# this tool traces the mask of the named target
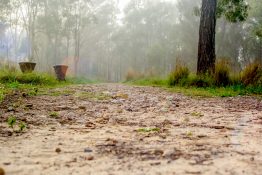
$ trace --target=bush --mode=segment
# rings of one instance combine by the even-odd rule
[[[189,69],[187,67],[179,65],[177,65],[174,71],[171,72],[169,76],[169,85],[175,86],[173,85],[181,84],[179,83],[183,80],[184,81],[186,81],[187,77],[188,79],[189,73]]]
[[[245,86],[252,85],[256,86],[257,85],[262,85],[262,66],[260,64],[254,63],[255,64],[251,64],[246,67],[241,73],[241,81]]]
[[[225,60],[220,60],[222,61],[217,62],[215,66],[215,69],[213,77],[214,77],[214,82],[216,86],[225,86],[229,85],[230,81],[230,70],[228,64]]]
[[[189,79],[187,84],[189,85],[187,86],[202,87],[204,88],[213,86],[214,82],[213,78],[211,76],[207,75],[198,75],[194,76]]]

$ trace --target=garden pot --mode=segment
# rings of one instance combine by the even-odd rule
[[[66,71],[67,73],[68,66],[64,65],[55,65],[54,68],[56,75],[57,79],[60,81],[65,81]]]
[[[34,71],[36,64],[37,63],[31,62],[20,62],[19,64],[20,68],[23,73],[30,73]]]

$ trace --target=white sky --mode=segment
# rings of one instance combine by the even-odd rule
[[[119,8],[122,9],[128,4],[130,0],[118,0]]]
[[[119,8],[122,9],[132,0],[117,0]],[[175,2],[178,0],[164,0],[167,1]]]

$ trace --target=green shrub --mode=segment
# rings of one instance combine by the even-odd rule
[[[196,76],[191,76],[193,77],[189,78],[187,85],[193,87],[191,86],[196,87],[201,87],[205,88],[208,87],[212,87],[214,85],[214,81],[212,77],[208,75],[194,75]]]
[[[172,71],[169,76],[169,85],[175,86],[174,85],[180,84],[181,81],[186,81],[187,77],[188,79],[189,73],[189,69],[187,67],[179,65],[177,65],[175,69],[175,70]]]
[[[230,70],[228,64],[225,60],[220,60],[222,61],[218,61],[215,66],[215,69],[213,77],[214,77],[214,81],[215,85],[221,87],[221,86],[225,86],[229,85],[230,81]]]
[[[262,85],[262,66],[260,64],[255,63],[248,65],[241,73],[241,81],[245,86],[252,85],[256,85],[254,86],[260,85],[258,86]]]

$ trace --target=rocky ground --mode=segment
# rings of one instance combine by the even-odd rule
[[[100,84],[98,85],[82,85],[39,91],[36,96],[29,96],[25,93],[17,92],[7,97],[0,106],[0,167],[9,175],[36,175],[40,174],[47,175],[87,174],[124,175],[130,174],[139,175],[150,174],[154,175],[197,174],[201,175],[222,174],[237,175],[241,174],[258,175],[262,173],[262,104],[261,100],[251,97],[217,98],[207,98],[187,97],[183,95],[169,92],[159,88],[147,87],[135,87],[118,84]],[[25,122],[28,128],[19,133],[17,125],[13,129],[9,127],[6,121],[12,115],[17,118],[17,123]]]

